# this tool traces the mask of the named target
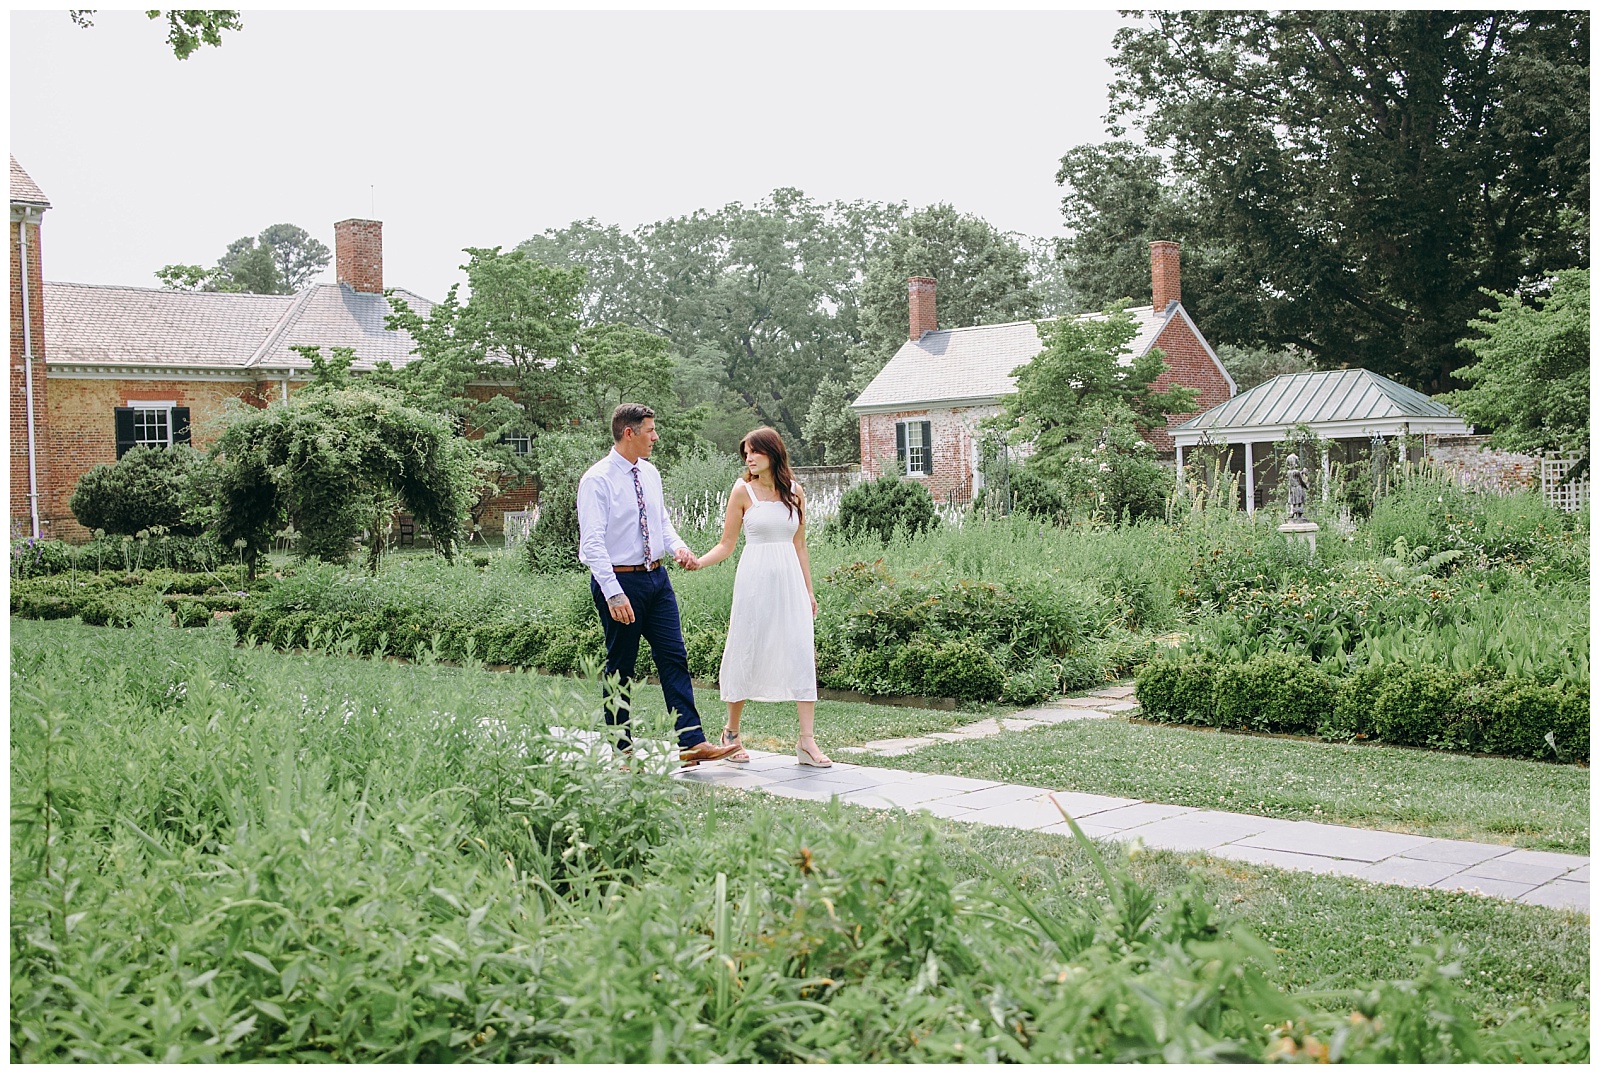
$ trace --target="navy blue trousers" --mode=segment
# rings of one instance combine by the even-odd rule
[[[665,566],[652,571],[621,572],[615,575],[636,616],[632,624],[618,623],[611,615],[600,587],[591,578],[591,590],[603,627],[607,654],[606,675],[617,674],[621,680],[620,696],[614,713],[610,704],[606,706],[605,722],[619,728],[618,749],[631,749],[630,702],[640,640],[648,642],[670,715],[675,713],[680,748],[688,749],[706,740],[694,699],[678,606]],[[609,685],[603,687],[603,698],[610,698]]]

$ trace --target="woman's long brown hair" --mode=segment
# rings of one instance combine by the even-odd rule
[[[739,448],[741,459],[745,456],[748,447],[766,456],[770,459],[774,484],[780,499],[793,515],[798,513],[802,523],[804,518],[802,505],[795,487],[795,482],[786,447],[779,433],[771,427],[759,427],[748,434],[741,441]],[[747,468],[745,474],[746,481],[754,478]]]

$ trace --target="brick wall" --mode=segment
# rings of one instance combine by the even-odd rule
[[[116,461],[114,410],[131,400],[170,400],[177,406],[190,407],[192,444],[204,448],[217,433],[216,422],[230,400],[259,395],[257,386],[235,382],[207,382],[175,379],[155,380],[68,379],[58,377],[50,381],[46,407],[52,432],[51,449],[52,465],[49,484],[42,486],[41,513],[52,521],[45,529],[49,535],[75,541],[85,541],[91,536],[72,516],[68,503],[80,477],[93,466]]]
[[[1152,430],[1150,440],[1160,455],[1174,454],[1174,444],[1167,430],[1212,407],[1226,401],[1231,397],[1228,382],[1207,353],[1204,345],[1181,317],[1173,317],[1157,338],[1155,346],[1162,351],[1168,368],[1154,383],[1155,390],[1164,390],[1176,383],[1199,390],[1199,404],[1196,410],[1186,414],[1169,416],[1167,429]]]
[[[1506,493],[1540,487],[1541,463],[1538,457],[1488,447],[1488,436],[1441,436],[1429,439],[1426,448],[1427,455],[1438,469],[1448,474],[1463,487]]]
[[[10,518],[12,534],[31,534],[29,490],[28,437],[21,259],[22,223],[13,221],[10,226],[10,326],[11,330],[10,365]],[[29,332],[34,359],[33,375],[35,450],[35,471],[42,494],[50,478],[50,446],[48,416],[46,412],[47,371],[45,364],[42,263],[39,240],[40,230],[35,222],[27,225],[28,286],[30,313]],[[41,536],[52,536],[52,528],[45,524],[44,499],[40,496]]]
[[[922,409],[860,416],[862,473],[870,479],[896,467],[896,424],[901,421],[930,421],[933,451],[933,474],[909,474],[910,479],[924,482],[936,501],[943,502],[953,496],[959,502],[968,502],[973,495],[975,430],[979,422],[997,412],[997,406]]]

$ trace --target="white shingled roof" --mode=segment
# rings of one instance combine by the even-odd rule
[[[46,356],[50,364],[103,363],[107,364],[237,366],[242,369],[295,302],[294,296],[193,292],[148,288],[44,282]]]
[[[384,295],[356,291],[343,284],[318,284],[291,296],[174,290],[46,282],[44,295],[47,353],[51,364],[119,364],[221,367],[236,367],[242,372],[256,368],[309,368],[310,362],[289,348],[296,345],[322,345],[327,356],[335,346],[349,346],[356,350],[355,370],[369,370],[380,360],[403,366],[411,357],[413,342],[407,333],[385,330],[383,322],[390,309]],[[416,312],[426,316],[435,303],[405,290],[396,290]]]
[[[24,205],[50,208],[50,202],[34,181],[12,156],[10,160],[10,201],[12,205]]]
[[[1043,348],[1034,321],[1025,321],[927,332],[918,340],[905,342],[853,404],[857,412],[876,412],[928,405],[977,405],[992,403],[1016,390],[1015,369],[1031,360]],[[1148,351],[1170,319],[1178,313],[1176,304],[1159,315],[1149,305],[1129,308],[1138,330],[1123,364]],[[1104,313],[1079,315],[1085,319],[1103,319]]]

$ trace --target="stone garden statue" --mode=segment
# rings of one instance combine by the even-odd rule
[[[1288,499],[1291,522],[1304,521],[1304,507],[1307,495],[1306,471],[1300,467],[1299,455],[1290,453],[1287,457],[1285,475],[1288,486]]]

